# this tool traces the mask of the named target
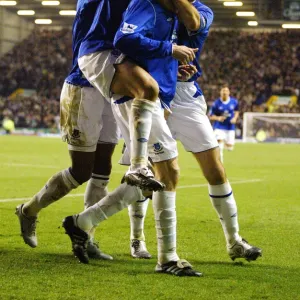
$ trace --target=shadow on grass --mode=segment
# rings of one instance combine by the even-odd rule
[[[42,252],[38,252],[33,249],[25,249],[19,248],[7,250],[7,249],[0,248],[0,263],[3,267],[3,269],[12,272],[15,270],[25,269],[29,268],[34,271],[45,269],[50,273],[61,273],[62,275],[65,273],[70,273],[70,269],[77,273],[79,273],[99,269],[109,270],[110,273],[123,273],[129,275],[152,274],[156,263],[156,259],[146,260],[138,260],[126,255],[112,255],[115,259],[111,261],[104,260],[90,259],[90,264],[82,264],[74,257],[72,253]]]

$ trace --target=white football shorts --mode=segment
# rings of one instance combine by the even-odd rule
[[[178,82],[177,85],[175,97],[171,103],[171,108],[172,114],[169,115],[167,122],[174,138],[180,141],[183,145],[186,151],[197,153],[209,150],[218,147],[218,143],[216,139],[210,122],[206,114],[207,107],[204,96],[198,94],[197,89],[193,82]]]
[[[119,139],[120,133],[111,109],[111,104],[107,102],[97,89],[90,87],[85,87],[75,86],[66,82],[65,82],[62,89],[60,103],[60,124],[62,137],[63,141],[67,141],[69,150],[87,152],[95,152],[98,143],[108,143],[117,144]]]
[[[162,108],[159,100],[157,100],[157,104],[154,110],[152,120],[152,126],[150,135],[148,143],[148,155],[154,163],[168,160],[174,158],[178,156],[177,145],[176,141],[172,137],[170,130],[164,118],[164,112]],[[127,158],[123,157],[123,164],[128,164],[128,160],[130,151],[130,144],[129,121],[129,117],[131,108],[132,100],[126,102],[121,104],[112,103],[112,109],[123,137],[127,147],[126,152],[128,149]]]
[[[124,60],[125,56],[118,51],[114,50],[107,50],[105,51],[98,52],[83,56],[78,59],[78,64],[81,70],[86,78],[94,87],[98,89],[107,101],[110,101],[112,94],[110,90],[111,85],[115,72],[114,65],[120,63]]]
[[[215,129],[214,132],[217,140],[220,140],[225,141],[225,144],[230,145],[234,145],[235,143],[235,130],[231,130]]]

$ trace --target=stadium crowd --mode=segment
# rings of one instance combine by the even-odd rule
[[[212,31],[204,48],[201,58],[201,64],[203,68],[203,75],[200,81],[201,86],[204,91],[208,105],[219,96],[219,88],[224,83],[229,83],[232,95],[238,99],[241,113],[248,111],[269,112],[266,102],[271,95],[281,93],[296,95],[300,100],[300,33],[293,31],[265,32],[231,31]],[[36,30],[26,39],[0,60],[1,75],[0,76],[0,123],[6,114],[14,119],[16,127],[51,128],[55,125],[55,117],[59,115],[59,98],[62,85],[71,64],[71,32],[66,29],[59,31]],[[19,88],[36,90],[35,96],[10,100],[9,95]],[[272,106],[272,112],[300,112],[300,106]],[[241,118],[238,123],[238,129],[242,126]]]

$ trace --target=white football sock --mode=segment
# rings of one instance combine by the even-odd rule
[[[88,181],[87,186],[85,191],[84,200],[85,209],[89,208],[90,207],[105,197],[108,193],[107,184],[108,186],[109,180],[109,176],[105,175],[95,174],[93,172],[91,179]],[[93,240],[94,238],[96,227],[93,227],[89,233],[90,240]]]
[[[79,184],[73,177],[68,168],[58,173],[51,177],[43,188],[28,202],[24,204],[23,209],[24,214],[28,216],[35,216],[44,208],[68,194],[71,190],[77,188]]]
[[[211,201],[220,219],[223,229],[227,243],[227,245],[233,245],[236,241],[240,241],[242,239],[239,235],[239,229],[237,213],[237,208],[235,199],[229,182],[219,185],[209,185],[209,192]]]
[[[131,141],[131,170],[135,170],[141,167],[147,167],[148,157],[147,151],[148,147],[148,142],[152,125],[152,115],[156,105],[156,102],[151,101],[144,99],[133,99],[131,107],[131,111],[129,121],[129,126]]]
[[[153,205],[156,227],[157,238],[158,254],[158,261],[161,265],[170,261],[178,261],[179,258],[176,252],[176,223],[177,223],[175,206],[176,192],[164,191],[160,192],[153,192]]]
[[[142,200],[134,202],[128,207],[128,211],[130,219],[131,231],[130,236],[130,240],[137,239],[141,241],[145,241],[144,228],[144,222],[149,202],[149,199],[145,198],[142,199]]]
[[[224,142],[222,141],[220,142],[219,143],[220,157],[221,162],[223,163],[224,161]]]
[[[97,203],[87,209],[78,215],[77,220],[77,226],[88,233],[93,227],[98,225],[101,222],[107,219],[111,216],[117,213],[127,207],[132,203],[141,199],[142,193],[140,189],[134,186],[130,186],[125,183],[122,184],[112,192],[110,193]]]
[[[94,174],[93,172],[91,179],[88,181],[87,186],[85,191],[84,200],[85,208],[87,208],[93,205],[99,201],[103,198],[108,194],[108,191],[107,186],[109,182],[109,176]]]

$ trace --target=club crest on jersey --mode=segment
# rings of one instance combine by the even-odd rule
[[[121,32],[126,33],[134,33],[134,32],[137,27],[136,25],[126,23],[125,21],[124,24],[121,30]]]
[[[155,143],[153,146],[155,154],[160,154],[164,153],[162,144],[160,143]]]

